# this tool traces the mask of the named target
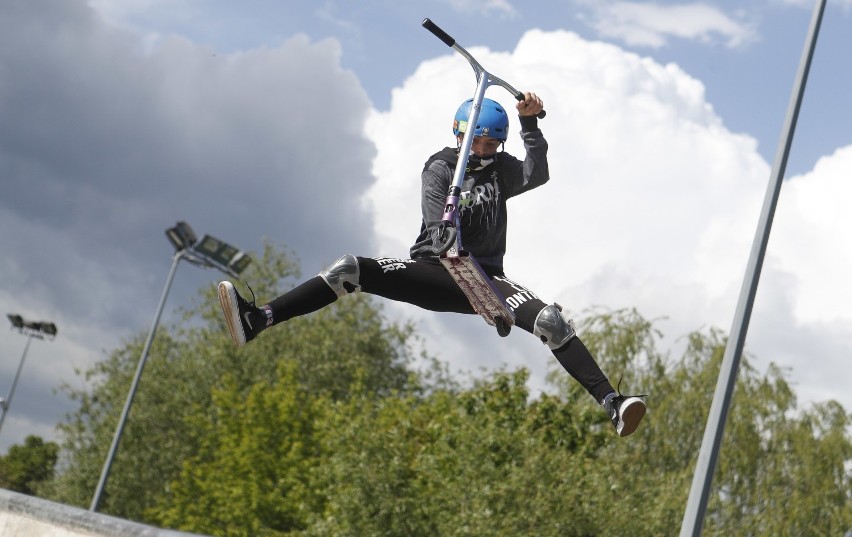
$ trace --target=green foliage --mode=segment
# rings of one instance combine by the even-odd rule
[[[226,378],[213,394],[214,415],[193,424],[192,429],[199,434],[197,452],[185,460],[179,477],[170,491],[159,499],[158,506],[152,510],[154,517],[166,526],[197,532],[235,536],[272,535],[305,528],[308,515],[321,505],[321,495],[309,485],[311,471],[321,456],[319,443],[314,437],[314,427],[322,408],[321,400],[303,392],[296,384],[295,368],[293,362],[282,362],[275,381],[256,383],[245,395],[233,379]]]
[[[583,496],[584,472],[594,464],[594,455],[609,431],[588,433],[595,420],[584,409],[577,412],[554,397],[546,395],[531,404],[525,384],[528,373],[522,370],[511,373],[501,372],[461,394],[437,391],[424,400],[410,397],[382,401],[351,400],[337,407],[324,427],[327,431],[329,462],[322,467],[321,482],[329,497],[326,510],[305,535],[564,535],[567,527],[582,527],[576,515],[583,513],[575,500]]]
[[[59,445],[53,442],[45,443],[41,437],[30,435],[26,437],[23,445],[14,445],[9,448],[7,455],[0,457],[0,487],[30,495],[35,495],[38,487],[43,483],[53,477],[59,451]]]
[[[697,332],[684,337],[682,356],[674,359],[657,351],[658,330],[634,310],[590,312],[581,322],[581,337],[616,384],[623,374],[625,393],[648,393],[649,411],[640,429],[628,439],[617,438],[607,417],[589,395],[553,361],[550,392],[530,397],[525,370],[492,372],[463,388],[447,376],[446,365],[433,361],[425,370],[412,368],[415,335],[410,326],[390,323],[368,296],[350,296],[317,313],[275,327],[244,348],[236,349],[227,338],[212,286],[202,291],[198,307],[187,311],[184,323],[161,331],[156,340],[112,471],[103,510],[127,518],[193,532],[227,536],[449,535],[566,536],[610,535],[659,536],[678,532],[726,341],[720,331]],[[742,363],[703,531],[708,536],[840,535],[852,527],[852,444],[849,413],[832,401],[801,411],[782,370],[774,367],[761,376],[745,358]],[[116,350],[85,375],[90,388],[70,391],[81,406],[62,426],[66,464],[48,491],[53,498],[79,505],[88,505],[141,349],[141,337]],[[260,298],[276,296],[296,271],[285,255],[269,247],[248,278]]]
[[[238,350],[228,338],[213,285],[201,291],[200,306],[185,313],[186,322],[178,327],[160,327],[154,342],[120,442],[101,503],[100,511],[136,520],[146,520],[145,512],[168,490],[169,483],[180,475],[182,462],[198,452],[200,435],[193,427],[218,413],[212,394],[226,386],[240,394],[249,393],[256,384],[278,377],[281,362],[292,362],[296,379],[306,393],[333,398],[348,396],[348,386],[357,384],[364,393],[379,394],[408,389],[410,352],[406,345],[411,329],[387,323],[365,295],[343,300],[318,313],[283,324],[263,333],[250,345]],[[81,406],[59,426],[67,459],[60,475],[45,494],[53,499],[87,508],[91,500],[141,353],[144,336],[140,335],[83,374],[87,387],[79,390],[66,385],[66,391]],[[245,276],[259,295],[270,298],[282,292],[274,290],[295,273],[285,255],[268,246],[262,259],[251,265]]]

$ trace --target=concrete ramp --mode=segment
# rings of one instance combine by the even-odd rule
[[[205,537],[200,535],[162,529],[57,503],[34,497],[0,489],[0,536],[5,537]]]

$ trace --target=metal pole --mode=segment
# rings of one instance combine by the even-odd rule
[[[14,394],[27,354],[33,335],[32,333],[28,333],[27,341],[11,386],[8,398],[2,402],[2,416],[0,416],[0,430],[1,430]]]
[[[679,537],[698,537],[701,533],[714,472],[717,465],[719,451],[742,352],[773,218],[785,170],[793,135],[825,5],[825,0],[817,0],[789,105],[782,135],[765,198],[747,268],[730,336],[726,347],[699,454]]]
[[[116,429],[96,490],[89,509],[91,511],[96,511],[99,505],[104,488],[106,484],[112,463],[138,386],[159,321],[179,262],[185,252],[181,250],[174,255],[169,274],[151,327],[136,369],[135,375]]]

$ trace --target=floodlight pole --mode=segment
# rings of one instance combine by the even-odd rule
[[[89,510],[96,511],[99,505],[101,498],[114,458],[121,437],[125,426],[129,411],[136,393],[138,386],[161,316],[171,286],[179,263],[184,254],[185,250],[181,250],[175,253],[167,279],[152,325],[150,329],[124,406],[101,474]]]
[[[719,452],[749,322],[774,214],[777,203],[807,78],[825,5],[825,0],[817,0],[789,105],[782,135],[765,198],[740,295],[730,336],[728,340],[697,461],[679,537],[698,537],[701,533],[713,477],[717,464]]]
[[[0,416],[0,429],[1,431],[4,422],[16,388],[27,354],[30,344],[34,334],[30,332],[27,335],[27,341],[15,375],[7,399],[0,401],[0,409],[2,409],[2,416]]]
[[[89,510],[94,512],[98,509],[101,499],[127,419],[160,319],[171,286],[179,263],[183,259],[192,264],[205,268],[215,268],[236,279],[249,261],[243,252],[237,250],[233,246],[213,238],[209,238],[217,247],[207,252],[203,247],[205,236],[201,245],[196,245],[196,235],[190,226],[184,222],[179,222],[176,226],[167,230],[165,234],[176,250],[161,298],[138,363],[137,368],[110,447]],[[236,253],[232,259],[220,259],[222,247]]]

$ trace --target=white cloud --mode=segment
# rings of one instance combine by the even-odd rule
[[[461,56],[449,55],[423,63],[394,93],[390,112],[373,112],[366,129],[379,151],[361,133],[369,102],[357,78],[340,68],[340,45],[334,40],[312,42],[302,35],[228,56],[178,37],[158,38],[146,49],[142,34],[106,27],[83,3],[54,0],[46,10],[41,3],[0,3],[0,69],[5,73],[0,110],[0,186],[1,310],[56,321],[61,333],[54,342],[33,345],[21,383],[35,379],[39,387],[22,384],[1,438],[3,445],[20,441],[26,431],[50,430],[67,408],[51,394],[60,382],[80,382],[70,370],[91,364],[124,338],[146,332],[167,272],[171,250],[161,232],[179,219],[245,248],[258,249],[265,235],[296,250],[308,275],[343,252],[404,256],[419,227],[419,172],[427,155],[452,141],[450,126],[455,107],[473,91],[473,73]],[[728,132],[705,98],[704,86],[674,65],[663,66],[605,43],[587,43],[573,34],[529,32],[511,54],[470,49],[485,65],[520,88],[543,95],[549,114],[541,124],[551,144],[552,182],[513,202],[508,271],[518,280],[576,313],[594,304],[639,307],[647,316],[669,315],[664,328],[672,338],[704,325],[729,327],[768,172],[751,138]],[[849,164],[846,149],[823,160],[807,177],[793,178],[784,187],[747,347],[760,356],[792,366],[806,397],[847,397],[849,337],[845,274],[852,273],[843,234],[824,227],[848,219],[819,188],[842,177]],[[505,341],[475,316],[430,315],[396,303],[406,317],[420,318],[422,338],[458,366],[528,365],[539,383],[552,359],[544,345],[517,329]],[[92,0],[121,21],[168,14],[172,23],[184,21],[198,2]],[[183,266],[178,272],[167,310],[219,275]],[[0,338],[0,378],[10,378],[24,344],[22,337]],[[478,3],[488,14],[515,14],[507,2]],[[704,34],[730,42],[737,32],[707,30]],[[512,107],[512,97],[495,87],[488,94]],[[378,183],[362,198],[374,179],[367,171],[371,161]],[[513,136],[508,149],[518,155],[521,146]],[[164,35],[175,35],[167,24],[154,27]],[[820,262],[808,266],[803,251]],[[651,28],[666,39],[673,33]]]
[[[0,72],[4,73],[0,97],[0,237],[0,307],[56,322],[60,336],[48,345],[35,345],[24,374],[41,382],[38,390],[19,390],[16,399],[32,392],[46,402],[60,382],[74,382],[73,366],[85,368],[130,336],[147,332],[174,252],[162,232],[180,219],[189,222],[199,235],[208,233],[250,251],[261,252],[264,236],[297,251],[306,272],[314,272],[343,252],[369,248],[371,219],[357,201],[374,179],[368,172],[374,149],[362,132],[370,102],[355,76],[340,67],[340,45],[332,39],[313,42],[300,34],[273,46],[223,56],[180,37],[167,37],[143,55],[141,34],[107,25],[84,3],[56,0],[46,9],[43,3],[0,3]],[[177,274],[163,321],[183,298],[222,275],[183,265]],[[53,405],[15,405],[26,420],[56,424],[67,409],[64,402]],[[0,337],[0,356],[19,356],[21,340]],[[4,445],[22,440],[23,434],[9,422],[0,438]],[[10,379],[16,363],[0,361],[0,379]]]
[[[343,6],[342,11],[340,6],[330,1],[327,1],[313,11],[319,19],[326,21],[347,33],[352,34],[360,34],[360,30],[357,24],[345,18],[341,11],[345,13],[348,6]]]
[[[124,25],[130,19],[145,15],[155,11],[164,14],[168,14],[171,19],[187,18],[201,6],[198,0],[87,0],[86,4],[102,16],[106,21],[116,25]]]
[[[481,64],[519,88],[534,90],[545,99],[548,115],[540,124],[550,144],[551,183],[511,201],[506,273],[548,300],[556,300],[575,314],[599,305],[616,308],[636,306],[647,318],[668,318],[661,325],[670,343],[690,331],[713,326],[729,331],[769,176],[769,165],[757,153],[755,139],[728,131],[705,99],[703,85],[673,65],[662,65],[607,44],[586,42],[572,33],[528,31],[512,53],[495,53],[483,48],[471,51]],[[847,200],[846,187],[839,185],[852,167],[848,148],[819,163],[810,176],[792,179],[781,194],[790,206],[779,210],[779,225],[768,256],[746,349],[758,357],[758,367],[772,361],[789,367],[806,403],[834,396],[850,408],[852,401],[840,379],[849,377],[848,341],[852,340],[852,325],[838,322],[848,320],[845,274],[852,273],[848,241],[838,231],[852,226],[836,200],[829,211],[828,196]],[[450,126],[456,106],[473,92],[475,82],[464,58],[444,56],[425,62],[394,92],[389,112],[374,112],[366,128],[379,150],[373,166],[378,180],[364,201],[376,210],[375,224],[383,255],[405,255],[419,227],[419,173],[430,153],[453,143]],[[502,341],[479,318],[427,313],[401,305],[406,315],[420,319],[430,349],[462,368],[496,366],[493,356],[532,368],[537,383],[552,359],[542,345],[519,329]],[[489,88],[488,95],[511,107],[513,99],[500,88]],[[511,136],[507,150],[521,155],[520,143]],[[815,352],[827,367],[813,367]],[[810,346],[808,337],[826,336]]]
[[[515,16],[517,12],[507,0],[443,0],[450,4],[455,10],[464,13],[484,15],[489,15],[494,14],[505,17],[511,17]]]
[[[794,294],[796,298],[793,314],[798,323],[829,323],[837,321],[852,321],[849,305],[852,301],[852,285],[838,285],[838,282],[848,281],[852,264],[852,238],[848,232],[852,227],[852,216],[847,209],[852,196],[852,183],[849,179],[852,168],[852,146],[847,146],[818,161],[810,173],[789,179],[782,187],[779,198],[776,225],[773,229],[768,248],[776,260],[775,269],[784,273],[796,275]]]
[[[695,40],[704,43],[722,42],[729,47],[737,47],[754,39],[755,35],[754,29],[747,24],[732,18],[716,7],[702,3],[674,5],[662,5],[655,3],[621,2],[592,4],[593,14],[590,23],[602,37],[619,40],[630,46],[641,46],[657,48],[667,45],[669,38]]]

